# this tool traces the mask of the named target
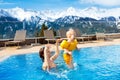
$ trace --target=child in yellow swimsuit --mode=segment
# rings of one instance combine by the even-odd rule
[[[72,61],[72,51],[77,48],[77,40],[75,38],[76,34],[74,30],[72,29],[70,29],[66,32],[67,40],[63,40],[61,44],[60,45],[63,50],[64,48],[64,51],[63,58],[65,62],[69,68],[73,68],[74,67]]]

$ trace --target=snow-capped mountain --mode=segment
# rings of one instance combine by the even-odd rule
[[[62,17],[55,20],[56,23],[72,23],[77,20],[81,18],[77,16],[64,16],[66,17]]]
[[[9,38],[13,37],[13,33],[14,34],[16,30],[22,29],[26,29],[28,33],[27,33],[29,37],[34,36],[37,30],[39,31],[41,28],[41,26],[44,22],[48,27],[49,29],[52,28],[56,30],[61,28],[62,27],[67,28],[71,27],[78,28],[84,33],[92,33],[92,34],[96,32],[103,31],[107,33],[112,32],[119,32],[117,25],[119,25],[120,19],[120,8],[108,9],[102,9],[94,7],[83,9],[76,9],[72,7],[69,8],[65,10],[54,11],[52,10],[47,10],[39,11],[27,10],[17,7],[16,8],[8,9],[0,9],[0,34],[1,38]],[[109,21],[112,21],[110,24]],[[23,23],[24,21],[24,25],[23,27]],[[100,22],[101,20],[102,22],[102,23]],[[96,21],[98,22],[93,22]]]
[[[35,17],[39,15],[39,13],[37,12],[26,10],[25,10],[21,8],[15,7],[17,8],[9,9],[4,9],[7,13],[8,11],[8,14],[12,17],[16,18],[21,21],[25,19],[28,20],[32,19],[31,18],[31,17]]]
[[[10,16],[8,12],[6,11],[1,9],[0,12],[0,16]]]
[[[37,11],[27,10],[17,7],[16,8],[8,9],[1,9],[0,12],[0,16],[10,16],[16,18],[21,21],[25,19],[28,20],[30,20],[32,16],[33,17],[37,17],[35,16],[42,18],[40,19],[46,20],[53,21],[59,18],[64,18],[66,16],[73,16],[84,17],[88,17],[93,18],[97,20],[100,20],[101,18],[113,16],[114,17],[117,19],[119,19],[120,13],[119,15],[120,11],[120,8],[106,9],[102,9],[94,7],[92,7],[84,9],[76,9],[72,7],[69,8],[65,10],[55,11],[49,10]]]
[[[77,21],[98,21],[96,19],[88,17],[84,17],[74,16],[64,16],[66,17],[62,17],[55,20],[54,22],[58,24],[69,23],[74,23],[75,21],[79,22]]]

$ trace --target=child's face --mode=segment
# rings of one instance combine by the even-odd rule
[[[75,32],[73,31],[68,31],[66,35],[68,39],[73,40],[75,39]]]

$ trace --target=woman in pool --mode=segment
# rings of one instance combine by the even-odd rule
[[[49,72],[49,69],[54,68],[56,67],[56,63],[55,65],[54,61],[59,55],[59,43],[61,40],[62,39],[58,39],[57,41],[56,39],[56,48],[55,53],[52,57],[51,54],[50,49],[51,45],[49,44],[45,45],[45,47],[40,48],[39,55],[43,62],[42,69],[44,70],[48,70]]]

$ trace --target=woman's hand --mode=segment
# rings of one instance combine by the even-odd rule
[[[50,69],[50,66],[49,65],[45,66],[47,67],[47,71],[51,70]]]
[[[56,42],[57,43],[61,42],[63,39],[57,39]]]

